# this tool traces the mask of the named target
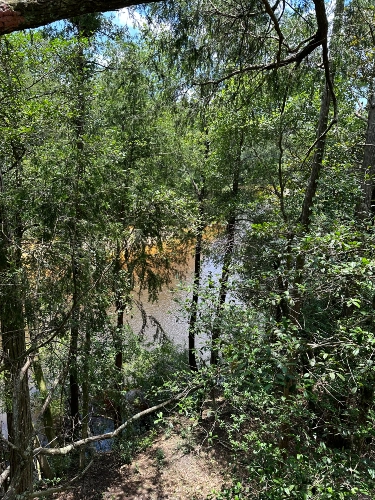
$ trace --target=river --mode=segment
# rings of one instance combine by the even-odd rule
[[[144,330],[145,338],[151,341],[157,332],[159,324],[167,336],[174,343],[182,348],[188,348],[188,321],[182,309],[182,303],[186,301],[191,295],[187,290],[192,285],[194,268],[194,258],[190,257],[185,268],[180,269],[186,274],[181,287],[181,280],[177,279],[172,280],[170,284],[162,289],[158,296],[158,300],[153,303],[148,301],[148,295],[146,291],[142,293],[140,297],[135,296],[136,303],[133,307],[132,313],[126,319],[129,324],[135,333],[142,332],[142,320],[146,315],[147,319],[147,326]],[[202,283],[206,283],[206,278],[210,275],[216,283],[220,270],[210,259],[206,258],[202,264]],[[143,308],[145,315],[142,319],[141,308]]]
[[[158,300],[153,303],[149,302],[147,292],[142,292],[140,296],[136,295],[135,299],[138,306],[134,305],[132,310],[125,318],[136,334],[142,330],[143,318],[147,316],[147,325],[143,332],[145,339],[152,341],[157,331],[157,325],[160,325],[162,329],[170,340],[182,348],[188,348],[188,323],[186,317],[181,310],[181,307],[178,302],[188,299],[189,295],[186,289],[192,284],[194,268],[194,259],[192,255],[188,260],[186,267],[181,269],[185,274],[184,287],[179,287],[180,280],[176,279],[162,289],[158,296]],[[209,258],[203,259],[202,270],[202,283],[205,283],[205,279],[210,275],[214,281],[217,281],[220,270]],[[6,413],[0,413],[0,429],[3,436],[7,438],[7,434]],[[207,339],[201,338],[197,340],[197,349],[205,343]],[[142,307],[145,314],[143,317],[141,311]]]

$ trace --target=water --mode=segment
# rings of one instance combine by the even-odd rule
[[[113,419],[108,418],[101,416],[95,416],[90,419],[90,428],[92,435],[97,435],[106,433],[113,432],[114,428],[114,423]],[[106,452],[112,449],[113,439],[108,439],[96,441],[92,444],[97,452]]]
[[[135,297],[138,304],[126,318],[135,333],[142,331],[142,317],[141,310],[142,307],[147,319],[147,324],[143,331],[146,340],[153,341],[157,332],[160,327],[169,339],[182,348],[187,350],[188,344],[188,321],[178,302],[186,301],[190,302],[191,294],[187,294],[187,287],[191,286],[193,280],[194,266],[194,259],[192,255],[187,262],[187,266],[180,270],[185,274],[186,278],[184,281],[186,289],[179,287],[180,280],[176,279],[171,282],[168,286],[163,288],[158,297],[158,301],[154,303],[149,303],[147,291]],[[204,284],[209,275],[217,282],[220,269],[210,259],[203,259],[202,268],[202,283]],[[0,431],[6,439],[8,436],[6,418],[6,413],[0,413]],[[111,424],[109,421],[105,423],[105,430],[103,431],[103,422],[95,424],[94,434],[112,431]],[[104,441],[95,446],[98,449],[105,450],[110,446],[109,442]],[[201,348],[207,341],[207,338],[197,338],[197,349]],[[31,392],[35,392],[35,387],[31,386]]]
[[[192,255],[187,263],[186,268],[180,270],[185,272],[186,278],[181,286],[181,280],[175,279],[159,293],[157,302],[153,303],[149,302],[147,291],[142,292],[141,297],[135,296],[136,302],[131,313],[125,318],[135,333],[143,333],[146,339],[150,341],[154,340],[160,327],[169,339],[178,346],[184,349],[188,349],[188,319],[182,305],[186,301],[190,306],[191,294],[187,290],[192,285],[194,269],[194,259]],[[207,276],[212,276],[213,281],[217,283],[220,270],[210,259],[204,259],[202,265],[202,276],[201,281],[204,286]],[[143,308],[144,315],[147,319],[147,327],[142,329],[142,319],[141,308]],[[199,343],[202,344],[208,339],[199,339]]]

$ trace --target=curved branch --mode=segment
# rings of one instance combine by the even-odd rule
[[[170,399],[164,402],[140,412],[133,416],[116,429],[114,431],[90,437],[76,441],[64,447],[58,448],[47,448],[39,447],[33,450],[33,456],[40,455],[65,455],[73,450],[93,442],[101,440],[111,439],[117,436],[131,423],[164,407],[185,397],[204,386],[200,385],[184,391]]]
[[[323,40],[317,37],[317,34],[315,34],[307,45],[297,53],[291,56],[280,61],[276,61],[268,64],[264,64],[250,65],[233,71],[227,74],[221,78],[215,80],[211,80],[203,82],[195,82],[195,84],[203,85],[212,84],[219,84],[234,76],[245,73],[258,70],[261,71],[266,71],[279,68],[295,63],[299,65],[305,57],[306,57],[322,44]]]

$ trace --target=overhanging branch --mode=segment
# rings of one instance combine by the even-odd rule
[[[28,28],[35,28],[56,21],[85,14],[97,12],[105,12],[135,5],[152,3],[152,0],[68,0],[61,1],[53,0],[12,0],[0,1],[0,35]]]

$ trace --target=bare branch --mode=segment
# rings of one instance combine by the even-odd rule
[[[0,478],[0,487],[2,486],[7,479],[10,473],[10,466],[9,466],[1,473]]]
[[[47,448],[39,447],[34,450],[33,454],[35,456],[39,454],[48,455],[66,455],[71,451],[87,444],[101,440],[111,439],[117,436],[131,423],[166,406],[183,398],[202,387],[202,385],[200,385],[184,391],[172,398],[164,402],[138,413],[129,419],[112,432],[106,433],[99,435],[89,437],[72,443],[64,447],[58,448]]]
[[[295,54],[291,56],[280,61],[276,61],[268,64],[264,64],[250,65],[233,71],[227,74],[221,78],[215,80],[211,80],[203,82],[195,82],[195,84],[203,85],[212,84],[219,84],[232,77],[241,74],[257,70],[262,71],[266,71],[286,66],[295,63],[298,65],[302,62],[302,60],[315,50],[316,48],[322,44],[322,40],[315,35],[309,40],[311,40],[305,47]]]
[[[19,453],[20,451],[18,447],[16,446],[11,442],[2,436],[2,434],[0,434],[0,441],[4,442],[6,445]]]
[[[284,40],[284,36],[281,30],[280,26],[273,9],[270,5],[268,1],[269,0],[262,0],[263,3],[265,7],[265,9],[267,13],[270,17],[274,25],[274,27],[278,35],[279,47],[277,55],[277,61],[280,61],[281,55],[281,50],[282,44]]]

